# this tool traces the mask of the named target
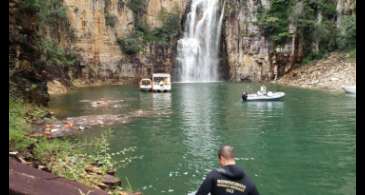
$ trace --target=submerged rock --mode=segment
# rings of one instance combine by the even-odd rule
[[[97,126],[108,126],[116,124],[125,124],[130,122],[137,118],[153,116],[155,114],[150,111],[137,110],[137,111],[122,115],[120,114],[115,114],[93,115],[74,117],[69,117],[61,121],[59,120],[48,121],[44,121],[41,123],[34,124],[35,126],[33,132],[29,135],[34,136],[45,136],[49,138],[53,138],[66,136],[76,134],[86,129]],[[155,115],[158,116],[158,113]]]
[[[104,98],[99,98],[101,99],[93,101],[91,100],[82,100],[79,102],[84,103],[89,103],[93,108],[108,107],[118,108],[121,107],[120,103],[125,101],[123,100],[112,100]]]

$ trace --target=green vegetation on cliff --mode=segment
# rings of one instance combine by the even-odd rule
[[[132,10],[135,15],[136,16],[140,16],[144,14],[146,6],[147,6],[148,1],[146,0],[127,0],[127,1],[126,5]],[[125,0],[119,0],[119,2],[125,2]],[[137,20],[139,19],[137,18],[136,18]]]
[[[151,30],[147,23],[143,21],[137,22],[135,26],[135,31],[125,38],[118,39],[118,42],[122,51],[129,55],[135,54],[142,50],[146,45],[151,43],[161,45],[167,45],[172,43],[170,42],[177,37],[179,29],[180,19],[178,15],[173,13],[169,13],[163,10],[160,15],[159,19],[161,20],[162,24],[161,26]]]
[[[75,64],[77,58],[75,52],[74,54],[72,50],[65,50],[65,49],[58,46],[52,39],[45,38],[40,41],[40,42],[38,46],[41,54],[40,63],[45,66],[52,66],[56,68],[65,68],[74,64]]]
[[[9,150],[24,150],[30,146],[31,144],[35,142],[35,140],[25,135],[28,132],[25,130],[30,128],[25,119],[26,113],[26,111],[25,104],[21,101],[19,100],[17,101],[12,98],[9,98]]]
[[[343,49],[351,49],[356,48],[356,15],[351,15],[349,16],[344,16],[343,21],[342,19],[342,24],[340,27],[340,31],[338,36],[336,37],[337,39],[338,48]]]
[[[66,14],[67,8],[64,6],[62,1],[54,0],[26,0],[22,1],[10,2],[13,5],[11,9],[12,17],[9,21],[9,40],[10,44],[9,49],[9,81],[11,88],[10,93],[22,98],[27,101],[39,104],[46,105],[49,99],[47,92],[47,88],[46,81],[54,79],[58,79],[62,82],[67,85],[69,80],[69,72],[76,72],[78,63],[76,54],[66,42],[72,40],[73,36],[73,30],[69,28],[69,24]]]
[[[263,8],[259,9],[258,19],[258,23],[263,31],[264,35],[270,38],[276,47],[279,47],[287,43],[293,36],[297,36],[304,45],[304,56],[308,59],[314,59],[319,58],[326,54],[335,50],[352,49],[356,47],[356,13],[353,15],[344,16],[343,20],[339,28],[336,27],[336,2],[329,0],[320,0],[316,1],[308,0],[304,0],[300,1],[296,0],[272,0],[271,4],[271,8],[267,10]]]
[[[293,2],[289,1],[285,0],[286,1],[278,0],[273,0],[272,3],[271,8],[268,10],[264,10],[263,8],[259,10],[259,15],[258,20],[259,24],[263,30],[264,34],[265,35],[271,38],[274,42],[278,44],[283,43],[288,39],[290,35],[289,32],[289,22],[288,17],[290,13],[289,12],[289,8]]]
[[[26,12],[30,12],[35,13],[40,24],[54,25],[63,22],[67,21],[66,10],[67,9],[63,6],[63,2],[59,0],[24,0],[20,6],[21,9]]]

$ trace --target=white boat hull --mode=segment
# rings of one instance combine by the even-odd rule
[[[171,91],[171,86],[167,85],[162,86],[158,85],[154,85],[152,88],[153,91],[156,92],[167,92]]]
[[[152,87],[150,86],[140,86],[140,90],[143,91],[151,91],[152,89]]]
[[[342,87],[345,92],[347,93],[356,94],[356,86],[344,86]]]
[[[242,97],[244,101],[270,101],[281,100],[285,95],[285,93],[283,92],[276,92],[272,93],[268,93],[267,95],[249,94],[248,94],[246,98],[244,98]]]

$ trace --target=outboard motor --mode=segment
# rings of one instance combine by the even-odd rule
[[[242,100],[245,101],[247,100],[247,93],[246,92],[242,92]]]

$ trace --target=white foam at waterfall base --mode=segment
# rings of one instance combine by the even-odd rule
[[[185,25],[183,38],[178,41],[177,48],[177,57],[178,67],[177,72],[178,78],[178,82],[207,82],[218,81],[219,77],[218,72],[219,59],[218,57],[220,37],[224,10],[220,11],[220,0],[192,0],[190,11],[187,16]]]

